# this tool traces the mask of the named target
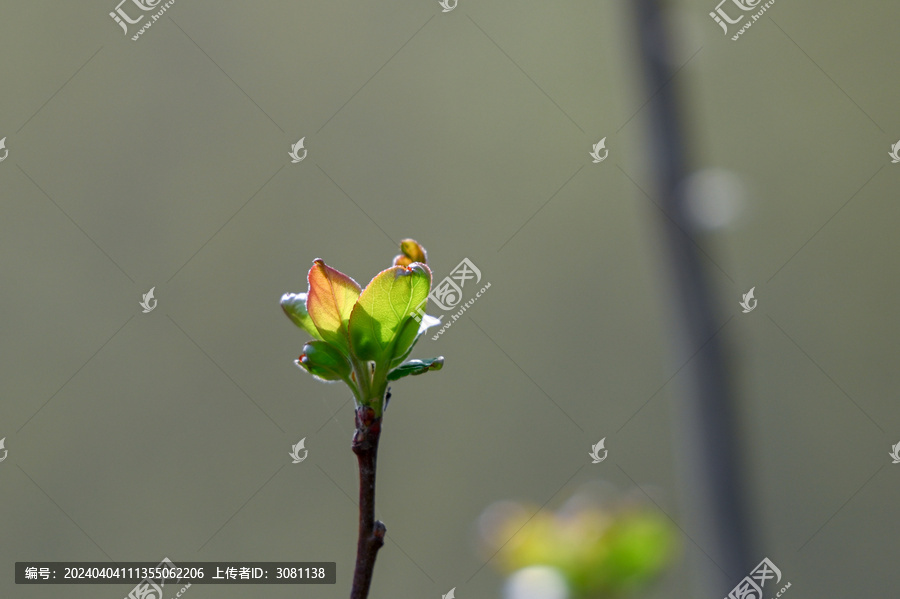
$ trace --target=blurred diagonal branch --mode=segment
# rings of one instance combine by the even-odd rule
[[[661,206],[668,218],[661,219],[677,296],[681,327],[681,343],[688,347],[706,346],[689,364],[690,389],[686,418],[692,430],[682,432],[686,440],[693,445],[691,455],[699,461],[691,464],[701,485],[701,500],[715,538],[712,554],[718,556],[719,565],[731,576],[740,576],[752,566],[750,530],[741,488],[743,471],[740,466],[733,398],[729,388],[724,350],[714,317],[712,293],[695,246],[684,232],[691,230],[683,182],[688,171],[688,149],[682,125],[682,117],[670,65],[673,45],[664,18],[663,3],[659,0],[635,0],[636,33],[647,89],[655,98],[649,104],[652,139],[650,147],[655,149],[654,164]]]

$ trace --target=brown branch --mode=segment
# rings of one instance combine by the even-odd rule
[[[373,408],[362,406],[356,409],[356,428],[352,442],[352,449],[358,460],[360,477],[359,496],[359,532],[356,563],[350,599],[366,599],[370,588],[376,556],[379,549],[383,546],[386,529],[383,523],[374,519],[377,450],[381,429],[381,417],[376,418]]]

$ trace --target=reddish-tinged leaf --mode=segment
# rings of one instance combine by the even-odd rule
[[[360,286],[350,277],[326,265],[321,259],[316,259],[308,274],[309,288],[306,308],[322,339],[345,351],[349,351],[349,344],[347,328],[351,313],[360,293]]]

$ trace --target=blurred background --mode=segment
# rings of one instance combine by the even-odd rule
[[[726,347],[738,410],[743,484],[757,546],[745,572],[722,571],[692,485],[683,410],[690,362],[705,350],[673,342],[679,324],[654,175],[655,133],[648,119],[658,92],[644,85],[630,2],[464,1],[446,13],[437,1],[213,2],[177,0],[134,41],[149,14],[130,1],[118,6],[135,20],[126,33],[109,15],[117,1],[4,3],[0,23],[0,132],[9,155],[0,164],[0,434],[9,455],[0,465],[0,597],[123,597],[131,586],[16,586],[15,561],[336,561],[334,586],[192,586],[188,597],[347,597],[356,546],[356,461],[349,447],[354,416],[346,387],[319,383],[292,364],[307,339],[278,309],[281,293],[306,291],[305,272],[318,256],[363,284],[392,261],[400,239],[412,236],[425,246],[437,281],[468,257],[492,286],[439,339],[422,338],[413,357],[445,356],[444,370],[395,383],[381,443],[376,506],[389,534],[376,564],[372,597],[500,597],[517,562],[506,550],[542,539],[536,528],[586,489],[612,512],[633,505],[661,528],[659,574],[632,595],[649,598],[723,597],[766,556],[781,569],[789,597],[891,595],[900,581],[896,566],[898,468],[887,454],[900,439],[896,239],[900,169],[887,154],[900,134],[895,112],[900,86],[892,44],[900,4],[777,2],[734,42],[710,16],[716,0],[665,3],[675,42],[667,54],[683,103],[693,173],[686,181],[693,222],[683,233],[699,252],[712,289],[718,341]],[[287,454],[302,437],[310,455],[298,465]],[[153,287],[158,306],[144,314],[138,302]],[[519,528],[495,527],[498,504]],[[759,305],[745,314],[739,303],[752,287]],[[589,152],[603,138],[609,156],[595,164]],[[588,455],[602,438],[609,456],[598,464]],[[303,137],[307,156],[294,164],[288,152]]]

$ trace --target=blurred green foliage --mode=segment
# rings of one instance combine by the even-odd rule
[[[605,599],[628,595],[645,587],[657,577],[671,561],[676,552],[674,525],[659,510],[640,503],[619,500],[613,506],[607,501],[600,501],[587,490],[581,490],[574,495],[557,511],[541,510],[528,521],[528,514],[534,513],[537,507],[508,502],[497,504],[485,512],[481,539],[488,554],[499,545],[504,545],[492,563],[508,574],[533,566],[548,566],[555,569],[566,582],[571,599]]]

